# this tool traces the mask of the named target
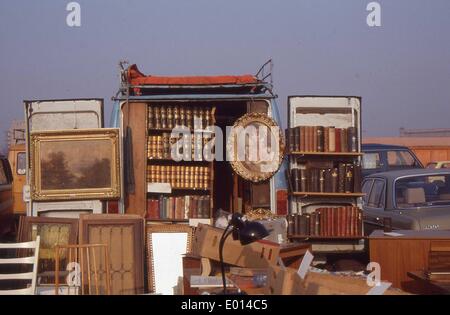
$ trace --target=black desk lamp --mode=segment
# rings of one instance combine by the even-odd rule
[[[246,245],[256,241],[264,238],[269,235],[268,231],[266,229],[262,224],[258,222],[248,221],[243,221],[242,214],[234,213],[223,233],[219,243],[219,254],[221,266],[222,279],[223,283],[223,294],[227,294],[226,285],[225,268],[223,258],[223,248],[226,240],[230,234],[233,234],[233,240],[239,240],[242,245]]]

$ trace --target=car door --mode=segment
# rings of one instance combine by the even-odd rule
[[[363,199],[364,224],[365,232],[368,236],[374,229],[379,229],[383,227],[383,219],[386,215],[385,211],[386,195],[386,183],[384,179],[380,178],[371,178],[363,181],[363,193],[367,193]]]

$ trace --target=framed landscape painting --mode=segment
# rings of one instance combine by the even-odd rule
[[[31,196],[33,200],[71,200],[94,199],[120,199],[120,174],[119,133],[118,129],[81,129],[79,130],[47,131],[31,133],[30,149],[31,187]]]

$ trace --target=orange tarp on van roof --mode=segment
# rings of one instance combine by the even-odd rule
[[[128,80],[131,85],[214,85],[241,84],[250,84],[259,83],[256,77],[252,75],[228,76],[178,76],[171,77],[163,76],[146,76],[140,72],[135,64],[132,64],[128,69]]]

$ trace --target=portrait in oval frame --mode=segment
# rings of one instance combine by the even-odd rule
[[[261,113],[248,113],[237,120],[230,131],[227,143],[227,149],[228,159],[234,171],[243,178],[252,182],[256,183],[268,180],[277,172],[280,167],[283,160],[285,143],[282,130],[276,122],[272,118],[265,114]]]

